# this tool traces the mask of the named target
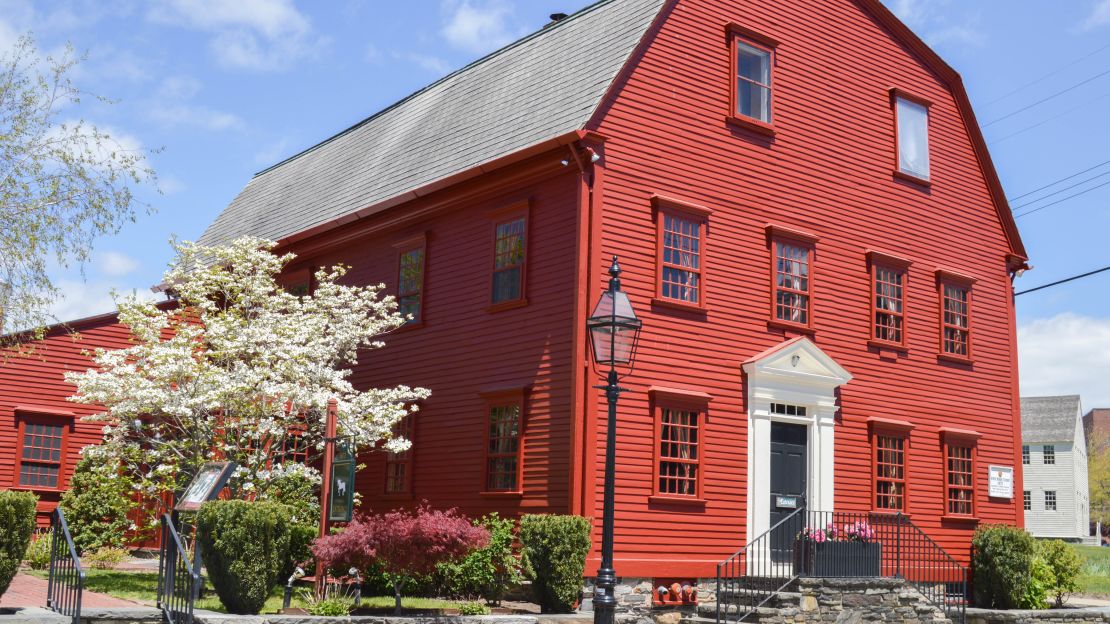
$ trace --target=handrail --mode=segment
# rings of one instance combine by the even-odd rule
[[[717,623],[722,623],[722,614],[727,620],[730,615],[729,611],[735,610],[736,622],[741,622],[781,592],[798,578],[793,559],[793,544],[795,537],[804,527],[806,518],[805,507],[802,506],[777,522],[717,566]]]
[[[86,578],[62,509],[59,505],[51,514],[51,529],[50,560],[46,607],[60,614],[70,616],[73,624],[80,624],[83,591]]]
[[[199,593],[201,582],[199,570],[199,560],[191,561],[177,531],[174,518],[169,514],[164,514],[161,519],[162,527],[162,538],[159,565],[159,578],[157,604],[170,624],[193,624],[195,602]]]

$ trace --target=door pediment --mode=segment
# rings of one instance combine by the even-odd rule
[[[794,382],[820,385],[835,388],[852,380],[853,376],[807,337],[798,337],[775,346],[757,355],[743,363],[743,369],[751,378],[777,378]]]

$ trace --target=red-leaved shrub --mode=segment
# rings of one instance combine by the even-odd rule
[[[489,533],[484,527],[473,525],[470,520],[455,510],[433,510],[425,503],[414,510],[396,510],[374,515],[365,515],[355,518],[343,532],[317,539],[312,549],[315,556],[329,568],[352,566],[364,570],[376,563],[389,578],[395,592],[395,612],[400,616],[402,583],[407,576],[432,573],[438,563],[464,557],[470,550],[485,546],[489,539]]]

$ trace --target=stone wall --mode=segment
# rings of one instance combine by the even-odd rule
[[[950,623],[945,614],[930,603],[919,593],[898,579],[867,578],[863,579],[816,579],[804,578],[799,580],[797,605],[762,610],[756,619],[762,624],[816,623],[854,624],[860,622],[885,622],[903,624]]]
[[[1110,608],[1071,608],[1040,610],[993,610],[969,608],[967,612],[966,624],[1110,624]]]

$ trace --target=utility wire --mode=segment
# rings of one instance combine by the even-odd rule
[[[1060,73],[1064,70],[1073,66],[1107,49],[1110,49],[1110,44],[1108,44],[1053,70],[1045,74],[1006,93],[986,103],[985,106],[990,106],[1044,80]]]
[[[1102,72],[1054,93],[1046,97],[983,124],[984,128],[1000,121],[1007,119],[1024,111],[1049,101],[1106,75],[1110,74],[1110,69]]]
[[[1040,187],[1016,196],[1007,198],[1007,201],[1015,201],[1061,183],[1110,163],[1110,159],[1091,167],[1059,179]]]
[[[1103,272],[1110,270],[1110,266],[1106,266],[1101,268],[1046,284],[1022,291],[1016,292],[1015,291],[1014,296],[1030,293],[1069,282],[1094,275]]]
[[[1039,211],[1052,206],[1062,203],[1071,199],[1085,194],[1100,188],[1110,185],[1110,180],[1101,184],[1094,186],[1057,200],[1015,215],[1015,218],[1019,218]]]
[[[1065,110],[1059,113],[1006,135],[988,142],[989,145],[994,145],[1036,128],[1044,125],[1059,118],[1064,117],[1079,109],[1084,108],[1096,102],[1104,99],[1110,96],[1110,91],[1101,95],[1091,99],[1077,106]]]
[[[1076,183],[1037,198],[1027,201],[1011,208],[1015,210],[1026,207],[1044,200],[1097,179],[1105,176],[1110,175],[1110,171],[1105,171]]]

